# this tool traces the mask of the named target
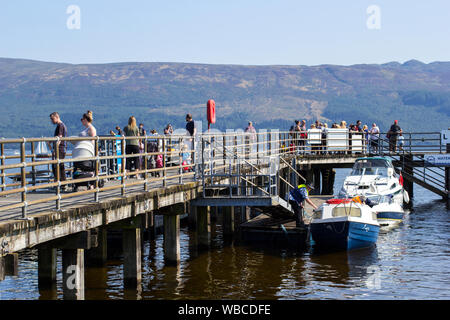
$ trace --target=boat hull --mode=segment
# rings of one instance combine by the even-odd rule
[[[311,235],[314,242],[317,247],[324,247],[341,249],[346,250],[350,250],[372,246],[377,242],[380,227],[376,225],[352,221],[335,221],[315,223],[311,223]]]
[[[381,226],[389,226],[399,224],[402,222],[403,218],[403,212],[387,211],[385,212],[378,212],[377,215],[377,219],[378,221]]]

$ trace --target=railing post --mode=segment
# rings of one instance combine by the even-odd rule
[[[125,194],[125,174],[126,170],[125,167],[126,163],[125,152],[125,138],[123,135],[121,138],[121,151],[122,155],[121,172],[122,176],[121,181],[122,186],[121,189],[121,195],[124,196]]]
[[[147,139],[147,135],[145,135],[144,140],[144,153],[143,157],[144,165],[144,191],[148,191],[148,184],[147,180],[148,176],[147,169],[148,171],[148,163],[147,159],[148,157],[147,155],[148,151],[147,144],[148,146]]]
[[[56,204],[56,210],[60,210],[60,185],[60,178],[61,180],[60,173],[60,169],[59,150],[59,136],[55,145],[55,160],[56,162],[55,166],[55,170],[56,182],[58,183],[56,187],[56,193],[57,197]]]
[[[2,143],[0,143],[0,154],[1,158],[0,161],[1,166],[4,166],[5,162],[4,157],[5,157],[4,150],[4,144]],[[5,172],[3,168],[1,171],[1,187],[2,191],[6,191],[4,190],[6,189],[4,185],[5,185],[6,180],[4,176]]]
[[[99,191],[98,193],[99,185],[99,158],[98,160],[99,154],[99,138],[97,135],[97,139],[94,141],[95,147],[95,158],[96,156],[95,165],[95,178],[96,176],[95,184],[95,188],[96,192],[94,194],[94,201],[97,202],[99,201]]]
[[[36,166],[32,166],[31,170],[32,178],[32,185],[35,186],[36,184]],[[36,157],[35,154],[34,149],[35,151],[35,143],[33,142],[31,142],[31,152],[32,158],[31,156],[32,162],[35,162]]]
[[[201,140],[201,168],[202,184],[202,188],[203,196],[204,198],[206,194],[205,189],[205,175],[204,164],[205,166],[204,157],[204,153],[205,145],[204,138],[202,135]]]
[[[23,165],[21,169],[21,185],[24,190],[22,191],[22,195],[21,200],[24,205],[22,208],[22,218],[27,218],[27,207],[26,198],[27,200],[26,193],[26,153],[25,144],[26,140],[24,137],[21,143],[21,161]]]
[[[412,134],[413,133],[409,132],[409,144],[410,148],[408,149],[410,149],[410,153],[412,153]]]
[[[224,132],[222,135],[222,140],[223,140],[222,144],[223,148],[223,164],[225,167],[226,163],[226,136]]]
[[[259,163],[259,148],[260,150],[259,144],[260,136],[258,132],[256,135],[256,152],[257,166]]]
[[[167,155],[166,150],[166,141],[165,136],[162,141],[163,157],[163,187],[166,187],[166,159]]]
[[[183,166],[182,147],[182,139],[180,138],[178,138],[179,152],[179,164],[180,168],[179,169],[179,184],[182,184],[183,182]]]

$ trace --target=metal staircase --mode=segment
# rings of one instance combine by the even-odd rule
[[[203,186],[203,198],[196,200],[197,205],[201,204],[213,206],[249,206],[262,208],[264,212],[274,217],[292,217],[294,213],[289,203],[279,195],[279,189],[280,180],[285,180],[279,177],[280,162],[286,162],[281,154],[264,155],[249,153],[247,149],[240,150],[236,148],[230,147],[214,139],[202,138],[201,163],[198,170]],[[220,158],[215,156],[220,154]]]
[[[380,139],[382,141],[380,150],[380,154],[391,159],[400,169],[403,178],[410,182],[415,183],[432,192],[446,199],[448,198],[449,188],[445,181],[446,177],[444,167],[433,166],[433,165],[425,160],[425,153],[423,154],[408,152],[406,148],[401,151],[394,152],[390,152],[388,148],[389,144],[389,141],[385,139]]]

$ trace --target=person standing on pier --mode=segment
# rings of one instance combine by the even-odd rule
[[[247,126],[244,131],[246,134],[245,139],[246,149],[245,147],[246,153],[246,158],[248,158],[250,154],[254,154],[254,150],[253,149],[257,147],[254,145],[257,139],[256,138],[256,134],[257,136],[256,130],[253,125],[252,122],[253,121],[249,121]]]
[[[398,120],[396,120],[395,119],[394,124],[392,124],[388,133],[387,136],[389,140],[389,151],[396,152],[397,150],[397,143],[398,135],[402,133],[402,130],[398,124]]]
[[[136,124],[136,120],[134,116],[129,117],[128,125],[123,130],[125,136],[135,136],[135,139],[126,139],[126,146],[125,151],[127,155],[132,154],[139,154],[139,130]],[[128,158],[126,160],[126,167],[127,171],[136,170],[140,170],[139,156]]]
[[[63,122],[61,121],[60,116],[57,112],[50,113],[50,119],[52,123],[56,125],[54,136],[60,138],[67,137],[67,128]],[[52,159],[55,160],[57,155],[56,151],[58,148],[58,159],[64,159],[66,154],[66,141],[56,141],[53,146],[49,145],[52,150]],[[66,180],[65,168],[64,163],[59,163],[59,182]],[[56,182],[57,174],[57,164],[53,164],[52,169],[55,180]],[[61,189],[63,192],[66,188],[66,186],[62,186]]]
[[[372,127],[369,131],[370,148],[370,152],[377,153],[378,151],[378,147],[380,131],[375,122],[374,124],[373,122]]]
[[[187,114],[186,117],[186,129],[188,133],[192,138],[190,139],[191,143],[191,150],[194,151],[195,151],[195,140],[196,130],[195,123],[191,114]],[[194,163],[194,152],[192,152],[192,160]]]
[[[311,184],[301,184],[296,188],[291,190],[289,194],[289,201],[294,211],[296,223],[296,227],[303,227],[304,223],[303,218],[304,206],[305,200],[309,204],[315,209],[318,207],[309,199],[309,192],[314,189],[313,185]]]

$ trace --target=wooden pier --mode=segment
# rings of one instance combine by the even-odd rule
[[[281,218],[275,219],[264,215],[265,208],[289,214],[292,210],[285,197],[292,188],[305,181],[315,183],[314,201],[319,205],[334,193],[334,168],[350,168],[357,158],[369,154],[363,147],[356,149],[356,143],[349,149],[335,151],[331,148],[320,150],[307,144],[298,144],[290,132],[264,132],[251,137],[245,134],[202,135],[190,152],[192,163],[182,163],[182,144],[191,144],[190,138],[173,136],[145,137],[158,140],[156,149],[145,148],[142,154],[143,167],[135,172],[125,172],[123,165],[131,155],[120,154],[114,148],[124,148],[127,137],[104,137],[92,138],[97,153],[93,158],[55,160],[34,154],[34,145],[40,141],[55,142],[57,138],[22,139],[0,140],[0,279],[17,273],[17,252],[29,248],[38,248],[38,280],[40,288],[54,288],[56,284],[56,250],[62,250],[63,299],[83,299],[86,286],[84,279],[85,267],[105,265],[112,243],[119,243],[118,250],[123,258],[123,279],[125,288],[139,288],[142,284],[142,240],[155,234],[156,220],[162,220],[162,231],[164,235],[164,258],[168,264],[180,263],[180,218],[186,215],[191,229],[195,230],[197,246],[209,248],[211,240],[211,219],[221,212],[223,236],[231,236],[240,231],[253,240],[268,238],[280,240],[279,245],[305,244],[307,234],[305,228],[296,228],[294,220]],[[410,145],[409,152],[378,154],[391,157],[396,167],[402,170],[405,181],[410,181],[410,195],[415,182],[449,200],[450,174],[448,168],[428,167],[423,158],[424,152],[415,149]],[[47,181],[37,167],[66,163],[68,173],[72,173],[71,163],[84,160],[96,162],[94,177],[77,180],[58,181],[52,177]],[[93,189],[82,188],[76,192],[63,192],[61,187],[69,187],[76,182],[92,182]],[[164,164],[161,169],[150,166],[148,160],[159,155],[163,157]],[[6,155],[5,148],[9,144],[19,147],[21,155]],[[263,214],[249,221],[251,207],[261,209]],[[441,154],[449,151],[440,145],[426,151]],[[113,151],[109,153],[100,148],[102,142],[114,146]],[[82,138],[66,138],[77,141]],[[30,152],[25,152],[30,144]]]

